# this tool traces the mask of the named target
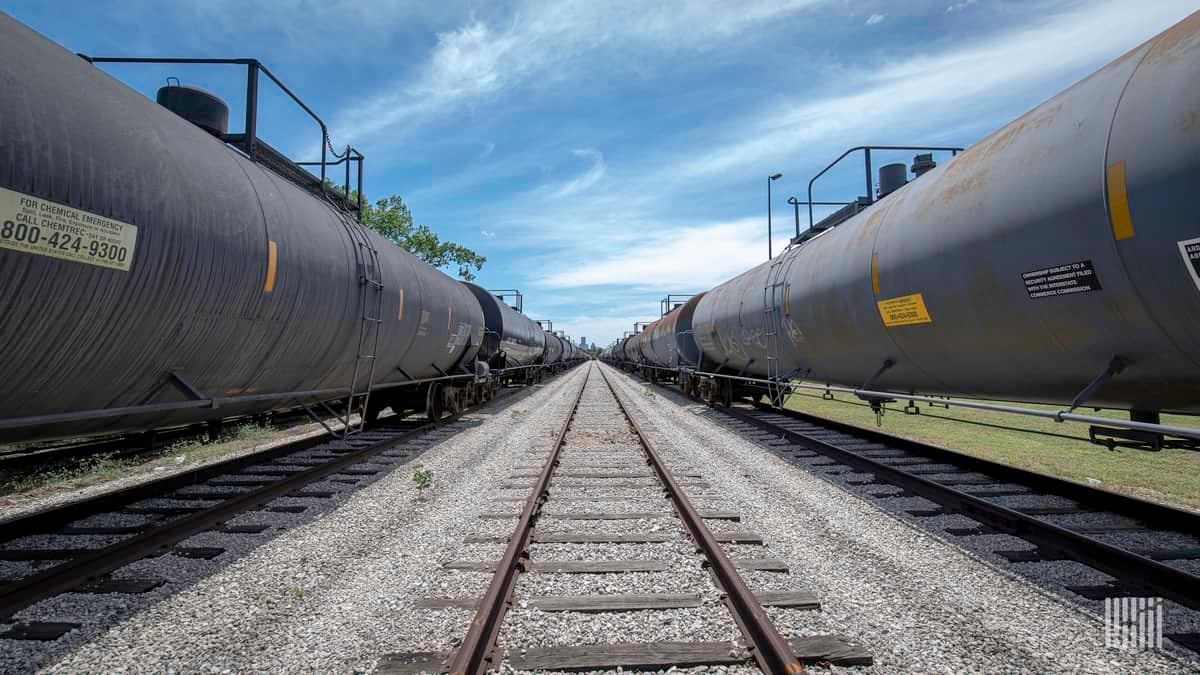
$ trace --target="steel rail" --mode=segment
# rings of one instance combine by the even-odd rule
[[[199,466],[191,470],[89,497],[6,519],[0,521],[0,543],[33,533],[42,532],[88,516],[118,509],[129,503],[157,496],[200,483],[215,477],[290,454],[304,451],[335,439],[326,432],[271,448]]]
[[[202,465],[191,470],[54,506],[11,518],[0,518],[0,543],[95,514],[118,508],[128,503],[155,496],[193,485],[223,474],[236,472],[248,466],[278,458],[285,455],[306,450],[318,445],[340,439],[327,432],[299,439],[270,448]],[[388,420],[379,423],[384,429],[397,423],[405,424],[404,420]],[[456,415],[437,421],[438,425],[456,419]],[[501,398],[497,397],[477,404],[481,405]],[[474,410],[470,407],[459,414]]]
[[[383,440],[336,458],[325,464],[311,468],[247,493],[240,493],[214,506],[174,520],[91,553],[77,557],[39,573],[0,588],[0,620],[10,618],[17,612],[41,600],[77,587],[128,564],[160,552],[183,540],[221,524],[235,516],[264,506],[273,499],[290,494],[311,483],[366,459],[410,438],[438,427],[436,423],[429,423],[405,432],[397,437]],[[313,439],[306,439],[298,445],[309,446]],[[456,419],[461,413],[444,421]]]
[[[497,565],[491,581],[461,646],[454,654],[448,670],[454,675],[481,674],[498,667],[493,652],[504,616],[511,604],[511,596],[525,557],[525,552],[532,534],[534,520],[544,502],[552,474],[557,467],[562,448],[591,374],[589,369],[561,428],[550,453],[528,498],[503,556]]]
[[[1200,537],[1200,512],[1189,511],[1103,488],[987,459],[933,444],[893,435],[876,429],[825,418],[805,412],[774,407],[754,400],[753,405],[759,410],[818,425],[844,433],[958,466],[1071,499],[1085,505],[1148,522],[1156,521],[1170,524],[1170,529]]]
[[[47,441],[46,445],[35,445],[12,451],[0,453],[0,472],[26,470],[32,465],[66,463],[91,454],[105,453],[117,458],[145,455],[160,451],[179,440],[202,436],[210,433],[210,421],[223,428],[241,424],[256,424],[255,418],[259,415],[248,414],[214,420],[165,427],[134,430],[120,434],[111,434],[80,439],[62,439]],[[297,425],[291,424],[297,420],[310,420],[302,407],[272,411],[271,425],[291,430]]]
[[[894,391],[883,391],[828,385],[807,384],[793,381],[777,382],[767,379],[682,368],[668,368],[644,363],[624,362],[637,367],[677,372],[685,371],[692,375],[713,377],[768,386],[774,385],[790,391],[796,389],[853,394],[862,398],[887,398],[917,402],[925,402],[948,407],[952,406],[1049,419],[1059,422],[1069,421],[1135,430],[1200,440],[1200,428],[1142,422],[1074,413],[1069,410],[1043,410],[953,398],[944,398]]]
[[[293,493],[300,488],[369,458],[411,438],[438,428],[472,411],[473,407],[437,421],[396,430],[398,435],[341,455],[322,465],[301,471],[250,492],[231,494],[229,499],[213,506],[166,522],[108,546],[66,561],[39,573],[0,586],[0,620],[11,618],[13,614],[41,600],[85,584],[134,561],[156,554],[189,537],[221,524],[232,517],[261,507],[273,499]],[[202,466],[197,469],[9,519],[0,521],[0,542],[52,529],[87,516],[112,511],[139,500],[170,493],[181,488],[203,483],[211,478],[339,440],[327,432],[268,449]],[[385,432],[389,425],[383,424],[374,429]]]
[[[601,377],[612,393],[620,409],[634,431],[651,465],[666,489],[679,516],[706,557],[718,582],[725,593],[733,614],[750,644],[751,652],[763,673],[801,673],[805,672],[789,643],[779,633],[771,622],[763,608],[738,572],[733,562],[726,554],[682,489],[664,464],[655,446],[630,413],[615,388],[601,369]]]
[[[958,489],[910,473],[902,469],[839,447],[835,444],[793,431],[735,409],[729,408],[721,411],[734,418],[781,436],[860,470],[874,474],[917,495],[954,510],[997,530],[1026,540],[1047,551],[1059,553],[1108,574],[1130,586],[1142,588],[1191,608],[1200,609],[1200,577],[1152,559],[986,500]]]

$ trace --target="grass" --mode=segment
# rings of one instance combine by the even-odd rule
[[[902,412],[905,400],[887,406],[880,431],[937,445],[994,461],[1085,483],[1098,483],[1104,488],[1151,500],[1200,510],[1200,450],[1166,449],[1156,452],[1120,447],[1113,449],[1091,443],[1088,438],[1088,425],[972,409],[930,407],[920,403],[920,415],[907,415]],[[865,427],[876,428],[875,415],[867,404],[848,394],[835,394],[835,400],[824,400],[817,394],[797,393],[788,400],[786,408]],[[1161,423],[1197,427],[1196,417],[1163,415]],[[1086,414],[1126,419],[1120,411],[1086,412]],[[1054,410],[1062,408],[1020,404],[1024,407]]]
[[[227,455],[285,435],[289,430],[264,428],[251,424],[246,424],[229,429],[214,441],[191,440],[178,442],[156,453],[131,457],[115,457],[112,453],[87,456],[73,463],[14,475],[0,475],[0,497],[34,497],[61,490],[74,490],[123,478],[187,464],[193,464]]]

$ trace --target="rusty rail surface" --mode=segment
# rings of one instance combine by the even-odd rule
[[[515,582],[525,558],[525,553],[533,528],[534,520],[542,505],[568,431],[576,414],[591,373],[589,368],[567,417],[564,421],[548,458],[523,509],[505,552],[497,566],[490,584],[483,598],[462,644],[454,655],[448,671],[455,674],[484,673],[497,667],[494,649],[504,616],[511,604],[511,597]]]
[[[760,669],[766,673],[801,673],[805,672],[787,640],[781,636],[769,619],[762,607],[697,511],[666,467],[654,445],[627,409],[616,390],[601,369],[601,376],[636,435],[651,465],[668,492],[677,513],[709,562],[713,573],[725,594],[733,615],[749,644],[750,649]]]

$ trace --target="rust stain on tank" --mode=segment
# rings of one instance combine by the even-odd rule
[[[974,192],[984,189],[989,181],[993,167],[997,165],[997,156],[1007,150],[1026,135],[1055,123],[1065,104],[1062,93],[981,140],[954,158],[939,177],[938,186],[931,191],[936,202],[944,205],[949,204]],[[925,203],[920,210],[922,215],[931,204]]]
[[[875,234],[892,208],[896,204],[896,200],[892,199],[885,202],[875,204],[868,213],[866,220],[861,227],[856,228],[852,239],[849,247],[862,246],[870,246],[874,239]],[[903,197],[903,194],[891,195],[898,199]]]
[[[1142,64],[1156,62],[1171,62],[1187,56],[1189,52],[1200,46],[1200,16],[1200,12],[1196,12],[1153,39],[1153,43]]]

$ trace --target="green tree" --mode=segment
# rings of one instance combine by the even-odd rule
[[[442,240],[428,225],[415,225],[410,210],[399,195],[391,195],[372,203],[364,198],[363,223],[374,229],[387,239],[415,255],[432,266],[440,268],[457,266],[459,278],[469,281],[475,278],[473,271],[481,270],[487,258],[458,243]],[[342,194],[341,188],[329,182],[330,188]],[[357,200],[357,193],[352,193],[351,200]]]

